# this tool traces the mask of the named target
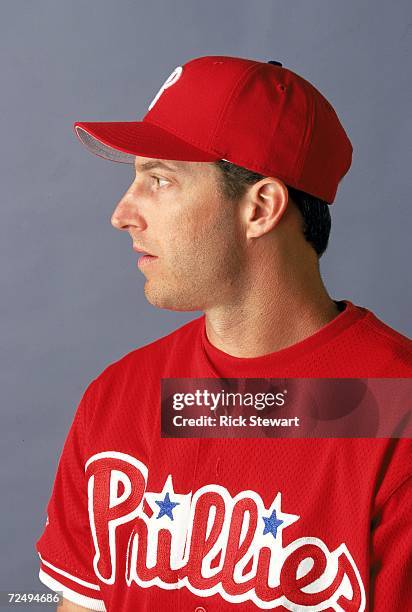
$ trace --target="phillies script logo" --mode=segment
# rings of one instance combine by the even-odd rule
[[[281,492],[276,494],[270,507],[266,508],[261,498],[255,491],[247,490],[232,497],[225,487],[213,484],[201,487],[195,493],[183,494],[174,491],[171,474],[166,479],[161,492],[146,492],[148,473],[146,465],[130,455],[113,450],[92,455],[84,467],[88,481],[89,515],[95,549],[94,570],[99,580],[109,585],[123,577],[130,588],[134,582],[145,589],[155,585],[164,589],[186,588],[197,595],[205,597],[217,594],[232,604],[249,601],[262,609],[272,609],[280,606],[295,611],[304,606],[309,610],[363,611],[365,607],[365,591],[359,572],[347,548],[343,543],[332,552],[320,538],[302,537],[282,547],[283,531],[301,518],[281,510]],[[116,550],[116,530],[125,523],[130,526],[126,558],[121,565]]]
[[[183,70],[183,66],[176,67],[163,84],[150,104],[148,108],[149,112],[151,110],[165,90],[167,89],[178,81],[182,74]]]

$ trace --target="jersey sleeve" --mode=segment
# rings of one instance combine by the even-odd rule
[[[89,523],[86,480],[85,475],[85,448],[88,405],[93,381],[86,390],[77,408],[60,456],[51,495],[46,508],[47,516],[43,533],[35,544],[40,560],[39,580],[53,591],[63,591],[63,597],[77,604],[93,610],[102,611],[106,610],[93,567],[94,547]]]
[[[372,536],[371,591],[371,608],[376,612],[384,612],[402,610],[412,610],[412,476],[410,476],[395,489],[380,509],[373,521]]]

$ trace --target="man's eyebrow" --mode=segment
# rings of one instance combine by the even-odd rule
[[[172,172],[177,172],[180,170],[176,167],[173,167],[160,160],[152,160],[138,164],[135,163],[135,170],[138,172],[143,172],[151,170],[157,168],[165,169]]]

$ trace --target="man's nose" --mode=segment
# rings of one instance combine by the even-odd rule
[[[144,221],[139,212],[136,205],[131,202],[129,198],[123,197],[116,206],[111,217],[111,223],[113,227],[119,230],[127,230],[131,226],[143,229],[145,225]]]

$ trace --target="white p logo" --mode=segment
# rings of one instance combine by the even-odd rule
[[[165,90],[177,82],[181,75],[183,71],[183,67],[178,65],[171,74],[166,80],[152,101],[148,109],[150,111]]]

